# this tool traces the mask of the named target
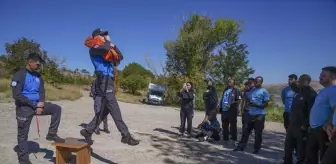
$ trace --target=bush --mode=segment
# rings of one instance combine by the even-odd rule
[[[268,121],[279,122],[283,122],[283,107],[282,107],[278,105],[270,105],[270,106],[266,108],[266,114],[267,112],[266,119]]]
[[[148,83],[147,82],[142,76],[138,75],[129,75],[131,76],[127,76],[127,77],[120,80],[120,85],[121,89],[122,89],[135,95],[137,91],[139,91],[145,89]]]

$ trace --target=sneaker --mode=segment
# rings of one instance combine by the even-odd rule
[[[100,135],[100,129],[98,127],[95,131],[94,129],[94,133],[97,135]]]
[[[244,151],[244,148],[239,146],[237,147],[232,151],[236,151],[234,152],[239,151]]]
[[[130,135],[127,136],[123,137],[122,136],[121,142],[125,144],[127,144],[133,146],[140,144],[139,143],[139,141],[135,139]]]
[[[203,137],[199,137],[198,140],[200,142],[204,142],[205,140],[205,138]]]
[[[21,160],[20,159],[19,164],[32,164],[29,159],[25,160]]]
[[[106,127],[103,131],[108,134],[110,133],[110,132]]]
[[[53,141],[59,143],[63,143],[66,141],[62,138],[61,138],[56,134],[47,134],[46,139],[46,140],[51,141]]]
[[[93,135],[88,132],[87,131],[86,129],[82,129],[80,132],[80,134],[84,137],[86,142],[90,145],[94,144],[93,143],[91,136]]]
[[[192,138],[192,134],[191,133],[187,133],[186,136],[188,138]]]
[[[259,150],[255,150],[254,149],[253,154],[258,154],[259,152]]]

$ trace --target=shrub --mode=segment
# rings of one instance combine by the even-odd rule
[[[137,91],[145,89],[147,85],[147,82],[142,76],[138,75],[129,75],[131,76],[127,76],[127,77],[120,80],[120,85],[121,89],[122,89],[135,95]]]

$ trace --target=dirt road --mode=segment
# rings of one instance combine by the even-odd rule
[[[252,155],[253,145],[251,141],[245,152],[232,152],[233,146],[229,146],[223,147],[223,142],[207,143],[200,143],[195,140],[177,137],[179,122],[179,111],[169,107],[163,107],[120,103],[123,117],[131,132],[137,138],[141,140],[140,145],[133,147],[120,143],[121,136],[115,127],[112,117],[108,117],[109,121],[110,134],[105,134],[103,131],[100,136],[94,135],[93,138],[95,142],[93,146],[92,163],[97,164],[107,163],[108,164],[118,163],[123,164],[184,164],[189,163],[196,164],[213,163],[224,164],[228,163],[257,164],[261,164],[280,163],[283,156],[284,130],[281,124],[268,122],[265,128],[265,132],[263,138],[263,147],[259,155]],[[63,110],[61,124],[59,128],[59,135],[63,137],[70,137],[81,138],[79,132],[83,124],[87,123],[92,119],[93,113],[93,103],[91,98],[86,96],[76,101],[65,101],[53,102],[62,106]],[[17,132],[16,128],[15,111],[13,104],[0,104],[1,115],[0,122],[0,164],[13,164],[18,163],[16,154],[13,149],[17,142],[16,137]],[[39,116],[41,135],[40,140],[38,137],[35,118],[32,122],[29,137],[30,153],[30,158],[33,163],[47,164],[54,163],[55,157],[55,151],[50,142],[44,139],[50,122],[50,116]],[[194,128],[203,118],[205,113],[197,112],[194,119]]]

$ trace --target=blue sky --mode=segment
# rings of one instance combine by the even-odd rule
[[[301,74],[306,73],[317,79],[322,67],[329,65],[336,65],[336,0],[330,0],[193,0],[160,0],[132,1],[126,0],[122,1],[108,0],[94,1],[90,0],[59,0],[55,1],[37,0],[0,0],[0,18],[1,22],[0,29],[0,53],[5,53],[4,44],[15,40],[20,37],[24,36],[41,43],[43,49],[47,50],[49,55],[67,58],[67,68],[85,68],[92,71],[93,67],[88,57],[88,50],[83,44],[85,38],[91,34],[92,30],[98,27],[109,30],[112,41],[121,49],[125,57],[120,69],[126,64],[132,62],[137,62],[145,66],[144,54],[148,54],[160,71],[160,62],[164,62],[166,58],[163,46],[164,41],[176,38],[178,30],[182,23],[183,15],[187,17],[190,12],[205,14],[213,18],[231,18],[244,21],[244,30],[241,36],[241,42],[248,45],[250,65],[257,70],[255,75],[263,75],[266,83],[286,82],[288,74],[293,73]]]

